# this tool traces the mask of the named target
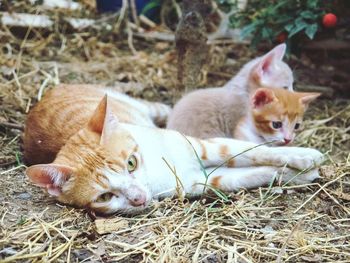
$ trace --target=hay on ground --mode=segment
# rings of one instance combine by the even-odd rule
[[[97,32],[91,29],[84,32],[44,31],[34,30],[26,35],[1,27],[0,79],[0,262],[9,262],[180,262],[350,262],[350,170],[349,141],[350,113],[349,100],[319,101],[311,106],[298,141],[300,145],[313,147],[329,152],[330,163],[322,168],[322,179],[312,184],[263,187],[250,191],[243,190],[231,195],[227,203],[214,195],[208,196],[201,200],[189,200],[167,199],[154,203],[145,213],[135,216],[116,215],[110,218],[94,220],[86,211],[63,206],[48,197],[26,180],[21,155],[21,138],[25,116],[29,109],[45,91],[58,83],[93,83],[112,86],[117,83],[133,96],[173,103],[180,94],[176,87],[176,63],[173,43],[134,39],[135,55],[131,52],[122,32]],[[211,47],[211,65],[201,73],[201,86],[219,86],[229,79],[244,62],[257,55],[245,46],[219,44]],[[16,2],[17,11],[35,13],[35,8]],[[227,60],[233,50],[236,57]],[[138,83],[135,91],[130,83]]]

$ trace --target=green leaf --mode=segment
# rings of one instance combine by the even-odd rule
[[[301,11],[300,16],[306,19],[313,19],[317,18],[317,15],[316,15],[310,11],[308,10],[302,12]]]
[[[305,34],[310,38],[308,39],[313,39],[315,34],[316,34],[318,27],[317,23],[313,23],[315,24],[311,24],[306,27]]]
[[[301,31],[302,30],[306,27],[306,25],[302,25],[304,26],[298,27],[297,26],[292,29],[289,33],[288,37],[290,38]]]
[[[306,21],[301,17],[299,17],[295,20],[295,24],[297,28],[299,28],[306,27],[307,25]]]
[[[274,23],[277,24],[287,24],[287,22],[293,21],[292,17],[286,15],[282,15],[280,16],[274,20]]]
[[[256,27],[257,27],[256,23],[251,23],[253,24],[250,24],[242,28],[241,34],[241,38],[243,39],[251,34],[256,31]]]
[[[287,32],[290,32],[294,26],[294,24],[289,24],[284,27]]]
[[[319,0],[308,0],[307,3],[307,7],[310,8],[316,8],[319,4]]]
[[[297,18],[299,19],[296,19],[294,27],[289,31],[288,37],[290,38],[294,35],[298,33],[308,26],[308,24],[301,18]]]

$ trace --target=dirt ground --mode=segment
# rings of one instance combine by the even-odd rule
[[[211,195],[204,200],[165,200],[154,203],[144,214],[133,216],[115,215],[106,219],[97,218],[85,211],[64,206],[55,202],[36,187],[29,184],[24,174],[25,166],[22,160],[21,139],[25,117],[28,111],[37,101],[39,95],[59,83],[94,83],[109,86],[121,85],[129,95],[172,104],[184,91],[178,90],[176,82],[176,57],[173,43],[139,39],[133,39],[137,54],[132,54],[125,37],[99,34],[95,32],[55,32],[35,31],[27,35],[1,27],[0,34],[0,186],[0,262],[213,262],[350,262],[350,121],[349,76],[350,56],[344,53],[308,52],[297,58],[292,56],[288,62],[294,70],[297,88],[307,85],[316,85],[334,88],[335,94],[331,99],[322,98],[310,106],[303,129],[298,137],[298,145],[314,147],[324,152],[328,152],[329,160],[321,169],[322,179],[312,184],[300,186],[271,186],[232,194],[227,202]],[[232,77],[246,61],[260,54],[265,50],[251,50],[246,45],[230,44],[218,44],[211,47],[210,63],[202,73],[200,87],[220,86]],[[101,224],[113,229],[103,234],[97,225]]]

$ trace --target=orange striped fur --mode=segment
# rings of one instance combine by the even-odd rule
[[[239,121],[234,133],[234,137],[238,139],[252,141],[257,143],[272,142],[279,144],[288,144],[294,140],[296,131],[300,128],[304,114],[310,102],[317,98],[321,94],[317,93],[310,93],[294,92],[282,89],[273,89],[259,88],[252,96],[250,108],[245,117],[244,117]]]
[[[31,164],[52,162],[60,149],[70,137],[84,127],[102,98],[106,94],[106,89],[95,85],[61,85],[45,93],[44,97],[29,113],[26,121],[24,137],[24,157],[27,163]],[[124,99],[114,98],[110,96],[110,106],[113,111],[121,122],[148,126],[155,126],[153,122],[164,123],[170,110],[169,106],[159,103],[153,103],[130,98],[128,99],[140,104],[149,110],[149,114],[140,110],[132,104],[126,103]],[[120,94],[123,98],[127,95]],[[120,95],[116,91],[114,94]]]

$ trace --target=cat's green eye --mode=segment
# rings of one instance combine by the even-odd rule
[[[272,122],[272,126],[274,129],[278,129],[282,127],[282,122],[278,121],[275,122],[275,121]]]
[[[296,123],[294,129],[295,127],[295,131],[296,130],[300,128],[300,123]]]
[[[114,195],[113,193],[108,192],[106,193],[105,193],[99,196],[95,201],[100,203],[103,202],[107,202],[111,200],[112,199]]]
[[[135,156],[133,155],[131,155],[128,160],[127,163],[127,168],[129,172],[132,172],[136,170],[137,166],[137,160]]]

